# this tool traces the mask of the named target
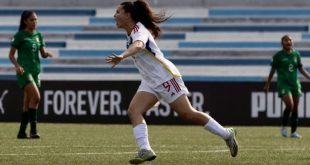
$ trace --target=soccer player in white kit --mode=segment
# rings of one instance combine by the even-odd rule
[[[138,0],[134,2],[124,2],[119,5],[114,16],[116,23],[116,27],[124,29],[127,33],[127,50],[119,55],[114,54],[106,58],[106,62],[112,64],[113,68],[124,59],[131,56],[142,77],[141,83],[136,93],[132,99],[128,109],[128,114],[133,127],[134,136],[139,147],[138,155],[129,161],[132,164],[139,164],[148,161],[154,160],[156,156],[149,143],[147,125],[142,115],[157,103],[161,99],[167,102],[171,107],[182,119],[204,126],[205,129],[223,138],[230,150],[232,156],[235,157],[238,152],[238,146],[236,138],[236,131],[232,128],[224,128],[210,116],[193,108],[188,99],[187,94],[189,93],[181,77],[180,73],[173,63],[166,59],[161,51],[158,47],[154,39],[159,37],[161,29],[157,24],[163,22],[168,19],[164,14],[154,14],[148,3],[142,0]]]

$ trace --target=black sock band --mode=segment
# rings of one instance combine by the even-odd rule
[[[35,109],[29,108],[29,113],[30,113],[29,117],[31,126],[31,130],[29,131],[33,134],[36,134],[37,132],[37,125],[36,127],[37,123],[37,109]]]
[[[295,110],[293,113],[292,111],[291,121],[292,125],[291,123],[291,132],[293,133],[297,130],[298,120],[298,114]]]
[[[288,122],[289,116],[291,112],[288,108],[286,108],[283,113],[282,122],[282,126],[284,127],[288,125]]]

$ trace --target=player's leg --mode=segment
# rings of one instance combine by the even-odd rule
[[[287,128],[286,128],[288,124],[288,120],[291,113],[293,109],[294,105],[293,99],[291,94],[289,93],[283,96],[282,97],[282,101],[284,102],[285,106],[285,107],[282,118],[282,122],[281,135],[284,137],[288,137],[288,133]]]
[[[26,90],[25,91],[25,86],[27,86],[27,84],[31,83],[33,79],[30,78],[32,77],[29,72],[25,71],[23,75],[17,75],[17,78],[18,86],[23,89],[24,98],[23,99],[23,110],[21,123],[19,132],[17,138],[21,138],[20,139],[24,138],[28,138],[28,137],[25,131],[27,127],[29,120],[29,111],[28,109],[30,101],[30,98]]]
[[[234,157],[237,155],[238,151],[238,146],[235,135],[237,135],[236,134],[235,130],[231,128],[227,129],[223,127],[215,120],[211,117],[205,113],[195,110],[191,105],[186,95],[182,94],[184,95],[179,96],[176,100],[171,103],[170,104],[171,108],[176,111],[181,118],[188,121],[192,122],[192,123],[204,126],[204,128],[212,133],[217,135],[223,138],[226,142],[231,151],[231,155]]]
[[[294,96],[293,98],[294,104],[293,111],[292,109],[291,122],[291,137],[294,138],[300,138],[303,137],[296,132],[297,131],[298,121],[298,110],[299,100],[299,96]]]
[[[134,127],[140,124],[146,123],[143,117],[143,114],[148,110],[153,107],[158,100],[156,96],[154,94],[147,92],[143,91],[139,91],[134,95],[133,99],[132,99],[128,109],[128,115],[133,126]]]
[[[24,92],[23,109],[21,123],[20,122],[20,127],[17,137],[19,139],[23,139],[28,138],[28,136],[26,132],[26,130],[29,120],[29,114],[28,110],[29,102],[29,98],[26,92],[24,90]]]
[[[136,157],[130,160],[131,165],[132,164],[138,164],[142,163],[146,161],[150,161],[156,158],[156,155],[152,149],[149,143],[148,135],[148,131],[146,123],[143,117],[143,114],[148,110],[153,107],[156,102],[158,101],[157,97],[153,94],[149,92],[143,91],[139,91],[138,89],[138,91],[133,98],[129,106],[128,111],[128,115],[133,126],[133,130],[134,136],[139,147],[139,151]]]
[[[26,91],[28,98],[29,96],[29,107],[28,105],[29,116],[31,128],[30,133],[30,137],[33,138],[40,138],[39,134],[37,132],[37,112],[40,100],[40,93],[38,88],[36,84],[34,83],[30,83],[25,86],[25,93]]]

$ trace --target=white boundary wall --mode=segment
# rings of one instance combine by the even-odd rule
[[[217,7],[240,6],[246,6],[267,7],[265,6],[272,7],[310,7],[310,1],[308,0],[250,0],[149,0],[153,6],[168,7]],[[24,7],[95,7],[97,8],[117,6],[117,5],[125,0],[0,0],[0,7],[18,7],[16,6]]]

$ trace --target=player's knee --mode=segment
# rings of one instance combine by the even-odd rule
[[[137,110],[135,110],[135,108],[131,106],[129,106],[128,111],[128,116],[131,118],[137,115],[137,113],[138,115]]]
[[[293,111],[294,109],[294,105],[292,104],[288,105],[287,104],[286,109],[288,109],[289,111]]]
[[[34,104],[39,104],[39,103],[41,99],[40,95],[34,95],[31,99]]]

